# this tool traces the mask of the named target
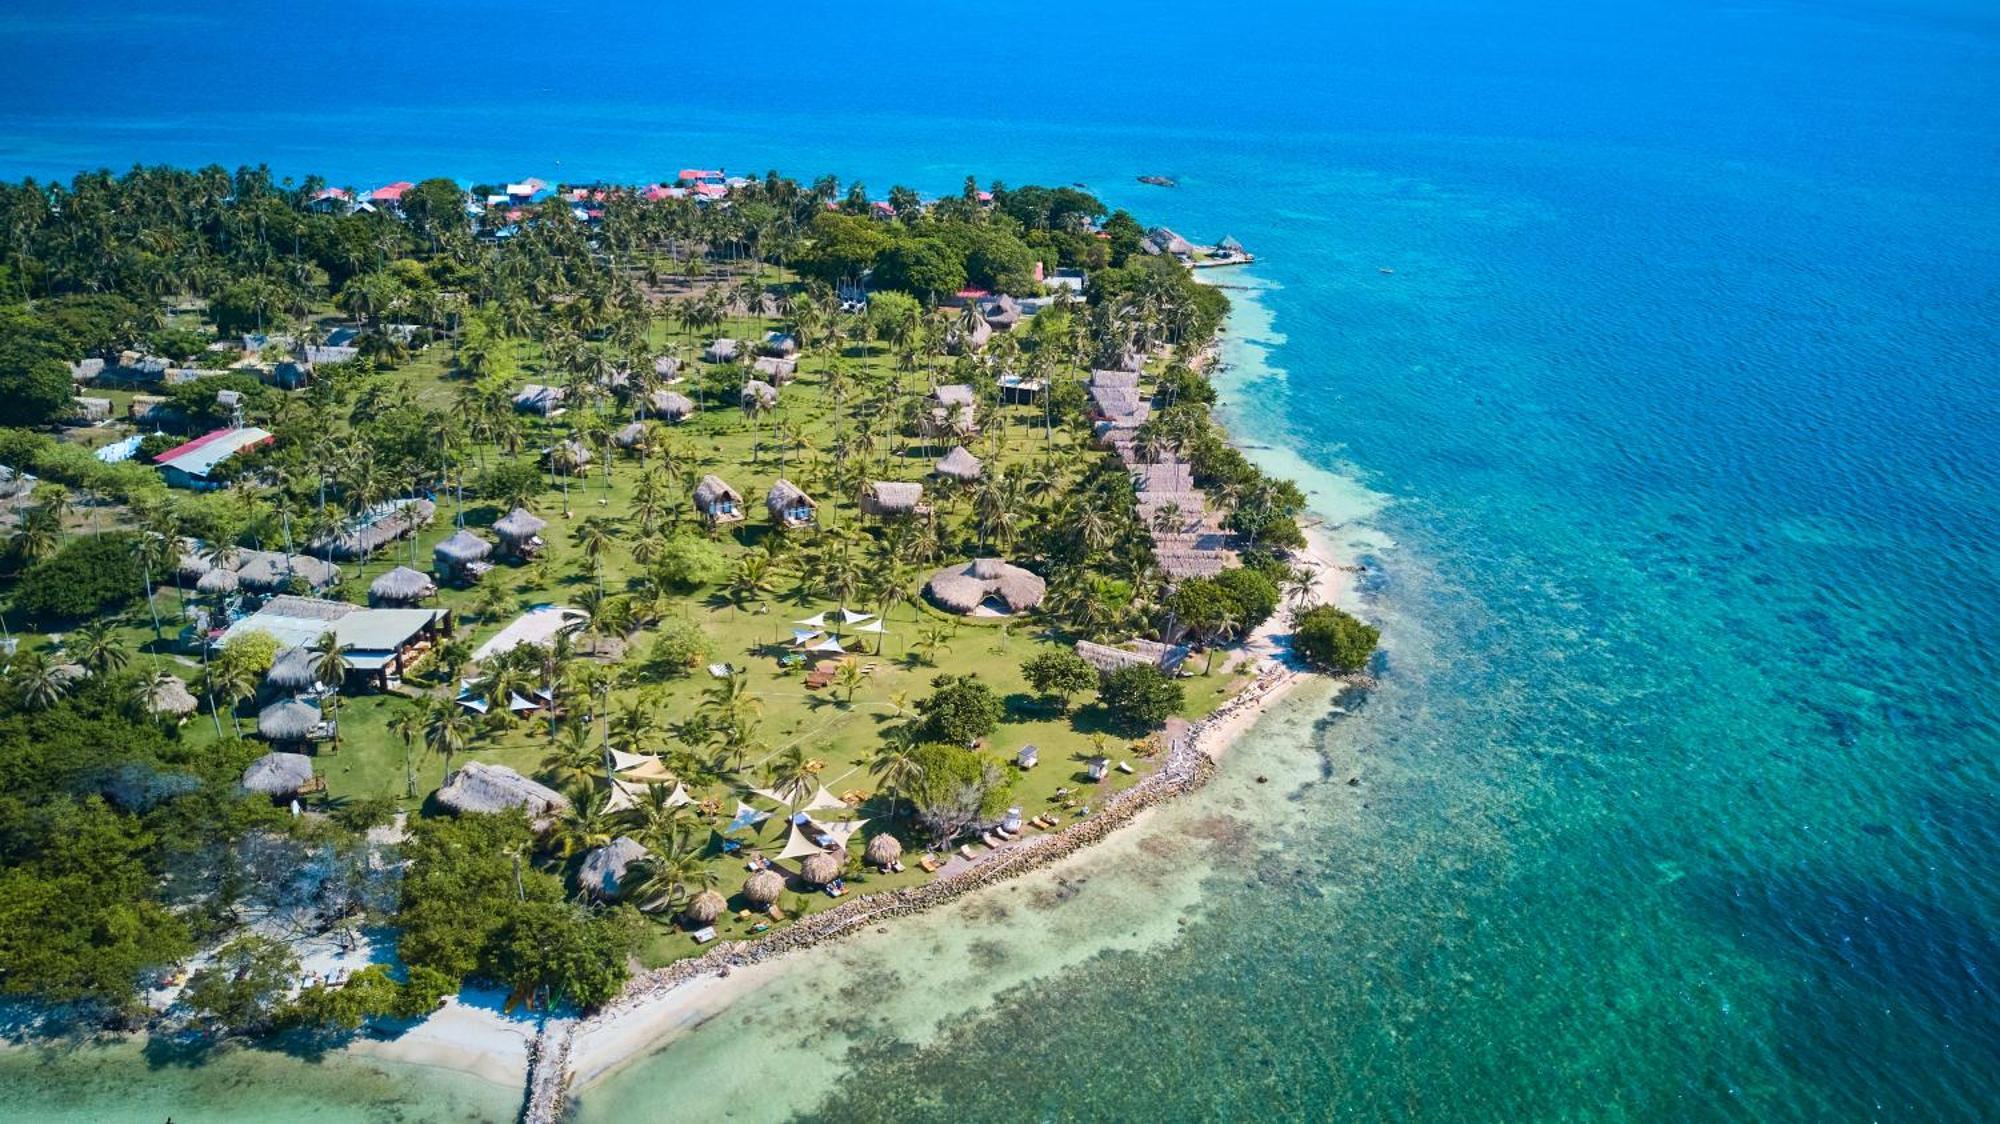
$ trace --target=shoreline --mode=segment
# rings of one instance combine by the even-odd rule
[[[1309,681],[1364,686],[1365,676],[1330,677],[1297,666],[1290,657],[1286,606],[1227,650],[1218,672],[1233,673],[1255,666],[1252,683],[1194,723],[1176,719],[1166,730],[1169,748],[1160,767],[1131,788],[1114,795],[1091,817],[982,855],[976,864],[924,884],[851,900],[759,941],[725,943],[698,955],[634,976],[621,996],[586,1018],[549,1020],[544,1027],[453,1001],[452,1006],[397,1040],[356,1043],[356,1056],[444,1068],[527,1092],[524,1121],[558,1121],[570,1093],[597,1084],[782,978],[803,952],[888,919],[925,911],[1068,860],[1119,829],[1141,822],[1156,806],[1204,786],[1229,748],[1278,703]],[[1331,541],[1327,524],[1308,524],[1299,560],[1315,569],[1312,596],[1318,604],[1354,605],[1355,575]],[[1223,358],[1220,338],[1194,358],[1196,369],[1213,374]],[[1231,434],[1231,444],[1246,449],[1242,436]],[[448,1015],[447,1026],[431,1026]]]
[[[987,854],[971,867],[918,886],[857,898],[757,942],[732,942],[634,977],[623,995],[587,1018],[549,1020],[539,1035],[535,1024],[453,1000],[447,1008],[396,1040],[356,1042],[353,1056],[449,1069],[530,1094],[523,1120],[559,1120],[568,1094],[605,1080],[782,977],[800,953],[899,916],[923,912],[1075,857],[1114,832],[1141,822],[1160,805],[1204,786],[1230,748],[1278,703],[1309,682],[1360,686],[1364,679],[1326,676],[1291,663],[1281,612],[1230,648],[1226,668],[1257,665],[1252,683],[1198,721],[1169,724],[1169,749],[1159,769],[1110,799],[1090,818]],[[1352,597],[1353,581],[1321,526],[1308,527],[1302,558],[1317,569],[1313,595],[1322,603],[1340,604]]]

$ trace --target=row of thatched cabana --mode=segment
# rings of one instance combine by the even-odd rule
[[[428,499],[416,498],[398,502],[393,509],[361,524],[315,541],[309,549],[314,553],[351,561],[369,557],[388,544],[408,536],[430,523],[435,515],[437,505]]]

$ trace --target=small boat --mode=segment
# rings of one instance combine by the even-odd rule
[[[1395,273],[1395,269],[1388,267],[1380,267],[1377,272],[1386,275],[1390,275]]]
[[[1141,175],[1137,177],[1139,183],[1161,187],[1172,188],[1178,186],[1177,180],[1171,177],[1159,175]]]

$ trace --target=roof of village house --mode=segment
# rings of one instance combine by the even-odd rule
[[[900,512],[915,511],[922,501],[923,489],[922,483],[875,481],[867,484],[866,493],[878,510]]]
[[[649,401],[652,412],[657,416],[670,420],[679,420],[689,416],[696,410],[696,404],[686,396],[670,390],[661,390],[653,392]]]
[[[523,541],[537,534],[547,526],[547,521],[521,507],[515,507],[506,515],[495,522],[492,527],[493,531],[505,539],[512,541]]]
[[[936,471],[939,475],[962,481],[968,481],[976,479],[982,474],[983,466],[979,459],[962,446],[955,446],[936,463]]]
[[[156,455],[153,461],[159,466],[176,470],[192,477],[205,477],[226,459],[244,450],[273,440],[272,433],[257,427],[219,429]]]

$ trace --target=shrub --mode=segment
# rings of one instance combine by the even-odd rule
[[[28,568],[20,584],[13,604],[20,610],[37,617],[76,618],[100,615],[127,605],[143,593],[144,580],[137,558],[138,537],[127,531],[73,538],[54,555]]]
[[[678,677],[706,661],[713,650],[707,636],[694,622],[680,617],[667,617],[659,622],[659,635],[650,649],[648,662],[659,675]]]
[[[1105,677],[1099,689],[1099,700],[1117,720],[1130,727],[1151,729],[1162,724],[1185,704],[1185,693],[1182,687],[1159,668],[1149,665],[1133,665],[1120,668]]]
[[[1294,621],[1293,646],[1300,656],[1316,667],[1341,673],[1351,673],[1364,668],[1379,642],[1380,630],[1333,606],[1324,605],[1311,608],[1297,615]]]

